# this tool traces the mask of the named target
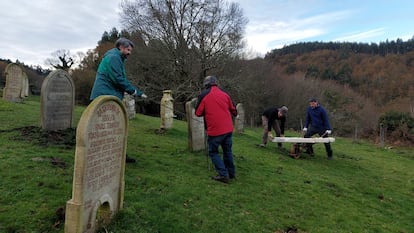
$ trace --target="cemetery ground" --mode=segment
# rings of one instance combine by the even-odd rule
[[[261,128],[247,128],[243,135],[234,135],[233,147],[238,178],[227,185],[210,179],[215,173],[210,161],[206,157],[206,152],[190,152],[188,148],[187,122],[174,120],[173,128],[163,132],[159,130],[160,118],[138,114],[129,124],[127,154],[137,159],[137,164],[126,164],[124,205],[122,210],[115,216],[111,224],[101,228],[99,232],[127,233],[148,232],[182,233],[189,232],[229,232],[327,232],[414,232],[414,154],[411,148],[380,148],[376,145],[362,140],[355,142],[351,139],[339,138],[332,145],[334,152],[334,160],[328,161],[322,144],[315,144],[315,158],[304,155],[299,159],[293,159],[288,156],[289,143],[284,144],[285,150],[276,150],[276,143],[264,148],[255,147],[256,143],[260,142]],[[64,210],[66,203],[72,196],[72,182],[75,148],[75,130],[67,130],[48,134],[40,130],[40,98],[31,96],[22,103],[12,103],[0,100],[0,216],[0,233],[64,232]],[[78,105],[75,109],[75,127],[85,107]],[[288,131],[286,136],[299,136],[298,132]]]

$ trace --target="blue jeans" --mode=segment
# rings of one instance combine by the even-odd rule
[[[214,165],[216,170],[220,176],[230,177],[231,178],[235,177],[235,168],[233,160],[232,147],[232,132],[217,136],[208,136],[208,152],[212,162]],[[219,151],[219,146],[223,147],[222,148],[223,154],[223,161],[221,158]]]

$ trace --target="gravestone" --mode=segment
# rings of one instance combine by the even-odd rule
[[[66,203],[65,229],[65,233],[92,233],[98,228],[100,223],[108,224],[114,215],[123,207],[125,160],[126,153],[128,121],[125,106],[116,96],[104,95],[97,98],[89,104],[81,117],[77,127],[75,159],[73,183],[72,198]]]
[[[204,121],[203,117],[197,117],[195,114],[195,107],[197,100],[197,98],[195,98],[191,101],[187,101],[185,106],[186,108],[186,115],[188,127],[188,145],[190,150],[192,151],[196,151],[205,150],[206,148],[206,141],[205,130]]]
[[[168,129],[172,128],[174,115],[173,103],[173,99],[171,94],[171,90],[164,90],[163,92],[163,96],[161,100],[160,107],[160,116],[161,120],[160,127],[162,129]]]
[[[75,101],[75,89],[73,80],[67,72],[63,70],[55,70],[48,75],[45,79],[42,84],[41,91],[41,125],[43,129],[51,131],[58,130],[62,130],[72,128],[73,121],[73,117]]]
[[[243,133],[244,131],[245,113],[244,108],[242,103],[238,103],[236,106],[237,112],[238,114],[235,120],[235,122],[234,133],[239,134]]]
[[[29,80],[27,75],[24,71],[23,74],[23,79],[21,94],[21,98],[24,98],[29,96]]]
[[[136,117],[135,99],[132,95],[129,95],[129,94],[125,92],[124,94],[123,103],[125,104],[127,112],[128,118],[128,119],[132,119]]]
[[[3,99],[13,102],[22,102],[23,98],[21,96],[23,86],[23,82],[24,72],[20,66],[14,63],[11,63],[6,66],[5,72],[6,78],[6,83],[5,87],[3,91]]]

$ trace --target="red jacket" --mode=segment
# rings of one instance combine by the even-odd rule
[[[214,85],[207,89],[202,92],[198,98],[198,102],[196,107],[195,114],[200,117],[203,115],[206,126],[208,136],[217,136],[232,132],[233,130],[233,122],[232,115],[235,116],[237,115],[237,111],[229,95],[218,87]]]

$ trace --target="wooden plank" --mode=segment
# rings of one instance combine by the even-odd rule
[[[331,137],[321,138],[312,138],[294,137],[274,137],[270,140],[273,142],[278,142],[297,143],[322,143],[335,142],[335,138]]]

